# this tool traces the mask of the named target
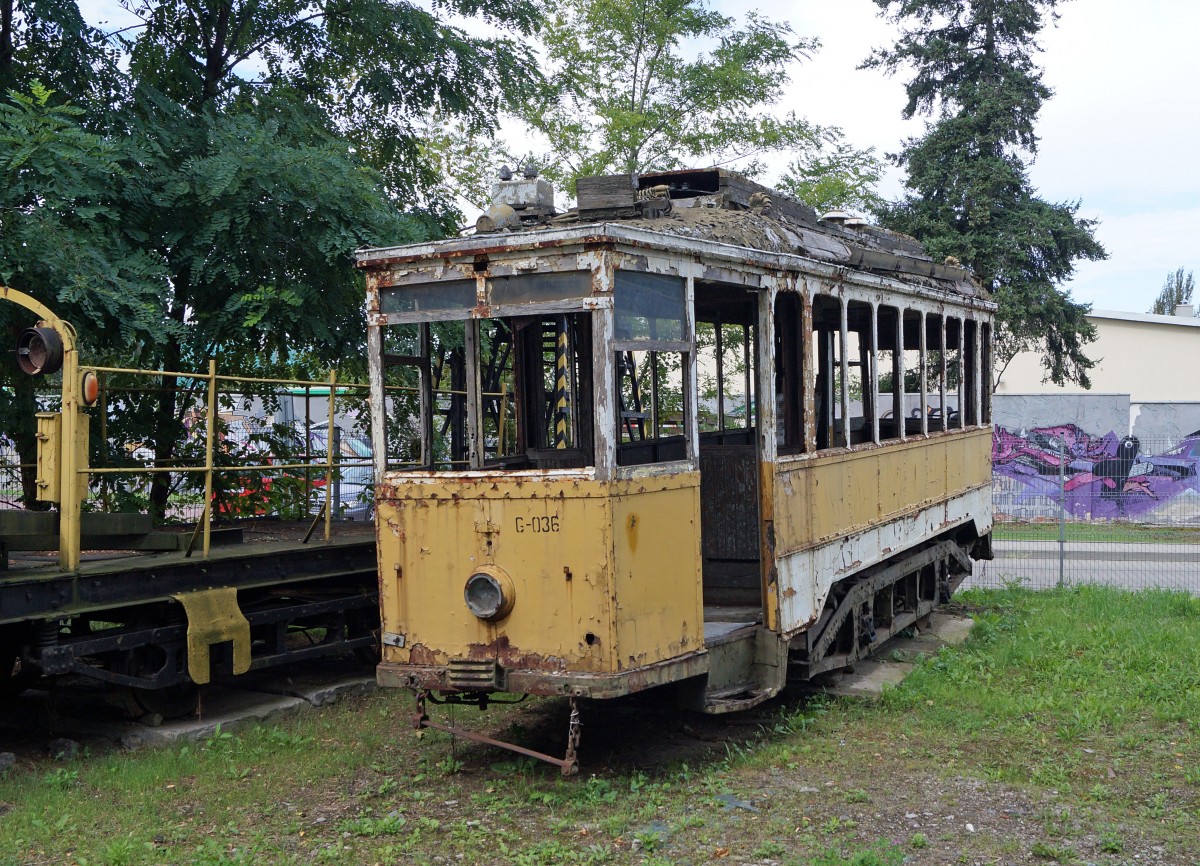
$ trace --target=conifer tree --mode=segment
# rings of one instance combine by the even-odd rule
[[[1080,259],[1097,260],[1108,256],[1094,236],[1096,221],[1079,217],[1080,201],[1050,202],[1038,196],[1027,174],[1038,148],[1035,124],[1041,105],[1053,95],[1035,61],[1038,32],[1057,20],[1059,0],[874,0],[883,14],[901,28],[895,47],[876,50],[863,65],[893,73],[911,71],[904,116],[924,115],[932,118],[923,137],[907,140],[893,160],[907,170],[906,193],[902,200],[879,209],[882,224],[921,239],[936,261],[951,256],[970,266],[999,306],[995,339],[996,381],[1018,351],[1040,352],[1047,381],[1091,387],[1087,371],[1094,365],[1083,350],[1096,333],[1085,317],[1091,307],[1073,300],[1063,285]]]

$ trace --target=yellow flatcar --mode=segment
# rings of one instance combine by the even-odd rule
[[[776,695],[787,681],[847,666],[945,601],[978,558],[990,556],[990,363],[994,305],[970,274],[953,263],[934,263],[914,241],[836,213],[824,215],[731,173],[715,170],[580,179],[577,209],[556,215],[548,182],[529,177],[497,181],[493,204],[470,237],[360,252],[359,265],[366,272],[374,455],[408,453],[396,466],[376,458],[376,497],[383,639],[380,685],[416,689],[419,725],[430,725],[424,699],[485,704],[496,693],[567,696],[572,704],[568,753],[548,760],[575,771],[579,699],[610,698],[665,685],[687,707],[713,713],[745,709]]]

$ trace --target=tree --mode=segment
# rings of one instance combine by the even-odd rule
[[[1175,310],[1178,305],[1187,305],[1193,303],[1194,281],[1193,273],[1189,271],[1185,274],[1184,268],[1182,267],[1169,274],[1149,313],[1161,315],[1175,315]]]
[[[0,97],[14,89],[27,93],[31,82],[36,79],[51,93],[57,92],[61,98],[102,98],[114,85],[112,52],[106,48],[99,32],[85,22],[76,3],[70,0],[0,0]]]
[[[139,318],[125,318],[119,305],[106,306],[103,321],[145,321],[146,331],[122,339],[120,365],[197,370],[218,348],[224,362],[252,374],[310,363],[347,363],[363,341],[361,282],[351,267],[350,252],[362,244],[411,241],[441,234],[456,225],[457,213],[421,152],[420,131],[425,113],[435,110],[476,130],[493,124],[501,105],[520,96],[538,74],[525,40],[539,21],[535,0],[453,0],[435,5],[439,13],[482,17],[517,31],[523,39],[477,38],[412,4],[395,0],[331,0],[299,5],[282,0],[142,0],[127,7],[142,23],[105,39],[83,24],[73,0],[57,0],[3,23],[0,66],[18,92],[30,87],[37,57],[54,57],[55,44],[90,47],[71,63],[85,70],[119,73],[112,88],[70,85],[88,76],[60,77],[66,90],[54,98],[76,102],[80,113],[57,121],[97,137],[93,144],[125,149],[101,186],[114,218],[87,224],[95,203],[86,194],[59,201],[42,193],[80,174],[64,147],[42,149],[57,167],[43,170],[16,167],[4,232],[0,234],[0,269],[15,287],[30,292],[79,325],[84,339],[102,344],[104,323],[90,319],[86,307],[120,297],[136,304]],[[130,407],[129,418],[140,420],[157,461],[171,462],[189,397],[166,377],[162,388]],[[27,253],[12,225],[36,235],[38,215],[67,227],[57,235],[60,257],[96,258],[96,274],[37,273],[20,265]],[[130,246],[147,259],[137,274],[105,258]],[[151,507],[161,516],[168,495],[164,475],[155,475]],[[136,291],[125,291],[111,275],[119,271],[137,279]],[[77,282],[101,287],[96,291],[70,293]],[[0,118],[20,140],[12,112]],[[17,412],[32,415],[32,394]],[[19,1],[0,0],[0,12]]]
[[[550,141],[542,172],[571,192],[577,176],[666,170],[691,163],[725,164],[741,160],[749,173],[761,166],[755,159],[765,153],[818,144],[819,129],[791,113],[778,117],[762,107],[779,100],[788,81],[787,67],[818,45],[815,40],[794,38],[788,26],[750,14],[741,24],[708,8],[702,0],[558,0],[542,34],[551,72],[541,98],[516,107],[519,118]],[[711,50],[691,52],[685,49],[693,43],[711,46]]]
[[[52,92],[36,84],[29,96],[14,95],[8,104],[0,103],[0,283],[24,290],[67,314],[80,328],[83,348],[93,355],[116,353],[123,345],[140,345],[170,338],[156,312],[159,291],[166,274],[156,256],[143,249],[124,224],[125,204],[120,190],[137,158],[137,150],[125,139],[105,138],[80,128],[81,109],[52,103]],[[11,435],[21,456],[23,500],[30,506],[35,502],[35,454],[34,381],[19,372],[12,363],[0,366],[0,391],[10,391],[13,398],[0,401],[0,429]],[[26,311],[8,303],[0,305],[0,339],[5,347],[15,346],[19,332],[32,324]]]
[[[1072,276],[1077,259],[1103,260],[1108,255],[1094,236],[1096,221],[1077,217],[1080,201],[1052,203],[1038,197],[1026,172],[1038,149],[1034,125],[1042,103],[1053,95],[1035,62],[1036,36],[1047,22],[1056,21],[1058,0],[874,0],[885,16],[902,28],[895,48],[876,50],[863,65],[892,73],[911,68],[904,117],[922,114],[934,117],[922,138],[907,140],[893,160],[908,171],[906,196],[878,211],[883,225],[916,236],[937,261],[951,255],[971,268],[999,305],[995,338],[996,380],[1018,351],[1039,351],[1047,379],[1059,385],[1071,381],[1090,388],[1087,372],[1093,365],[1083,348],[1096,334],[1086,317],[1091,307],[1074,301],[1061,284]]]
[[[777,184],[778,188],[814,208],[819,215],[834,210],[876,212],[886,204],[875,189],[883,174],[883,163],[875,156],[873,148],[863,151],[853,148],[835,129],[826,131],[819,146],[806,152],[803,157],[793,160]]]

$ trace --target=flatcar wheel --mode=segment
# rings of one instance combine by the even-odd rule
[[[19,695],[33,684],[37,679],[36,674],[22,668],[21,645],[10,640],[0,640],[0,698],[10,698]]]
[[[189,682],[160,689],[141,689],[130,687],[119,687],[118,704],[130,718],[136,719],[148,715],[158,715],[165,719],[179,718],[193,713],[197,708],[199,697],[199,686]]]
[[[200,693],[199,686],[189,680],[185,682],[158,689],[148,689],[126,686],[117,687],[114,702],[131,718],[140,718],[146,715],[158,715],[165,719],[179,718],[196,711]],[[148,676],[160,670],[165,661],[165,654],[161,649],[154,647],[140,647],[127,655],[117,666],[121,673],[137,676]]]

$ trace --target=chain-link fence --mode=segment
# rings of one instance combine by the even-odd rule
[[[1112,584],[1134,589],[1157,587],[1200,593],[1200,431],[1174,439],[1140,440],[1131,436],[1089,436],[1070,424],[1054,428],[1015,432],[997,428],[993,451],[994,561],[978,563],[968,585],[995,586],[1016,580],[1035,587],[1088,583]]]

